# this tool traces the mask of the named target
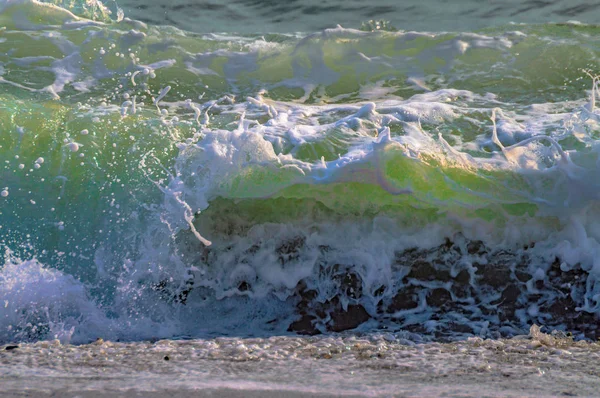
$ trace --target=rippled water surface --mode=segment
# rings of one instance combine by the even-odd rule
[[[422,31],[469,31],[511,23],[535,23],[564,22],[572,20],[593,24],[600,18],[600,6],[594,2],[561,0],[557,1],[546,0],[485,2],[471,0],[451,1],[403,1],[381,0],[373,2],[329,0],[325,1],[299,0],[283,2],[272,0],[205,1],[179,0],[170,2],[156,1],[125,0],[118,2],[128,16],[154,24],[166,24],[197,32],[239,32],[243,33],[272,32],[311,32],[340,25],[355,29],[368,20],[387,20],[398,29]]]

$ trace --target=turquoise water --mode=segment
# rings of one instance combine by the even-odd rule
[[[597,218],[599,190],[597,85],[598,27],[581,23],[505,24],[485,28],[475,25],[462,32],[448,24],[449,33],[415,24],[420,32],[403,30],[400,24],[370,22],[301,33],[296,25],[251,33],[212,33],[218,28],[196,29],[197,33],[135,20],[112,4],[60,2],[61,7],[32,1],[0,2],[0,247],[5,257],[0,273],[0,341],[55,338],[82,343],[98,337],[128,340],[156,337],[284,333],[302,315],[319,331],[339,331],[343,322],[329,311],[355,312],[365,330],[408,326],[429,321],[428,334],[447,330],[449,325],[466,324],[474,334],[510,333],[552,321],[571,331],[575,325],[562,320],[581,313],[591,317],[600,309]],[[480,310],[494,305],[520,271],[529,276],[517,280],[516,312],[506,319]],[[468,316],[434,309],[433,290],[446,290],[446,301],[476,310]],[[483,283],[498,269],[509,270],[495,290]],[[468,295],[459,298],[457,290],[462,270],[467,273]],[[424,261],[430,263],[431,278],[412,277]],[[570,296],[568,315],[552,312]],[[560,280],[577,272],[578,283]],[[444,250],[444,245],[454,245],[457,256]],[[474,241],[486,250],[470,250]]]

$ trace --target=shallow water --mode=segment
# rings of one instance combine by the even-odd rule
[[[431,343],[417,344],[401,336],[387,333],[361,336],[299,337],[279,337],[249,339],[227,338],[182,341],[166,340],[136,343],[114,343],[99,341],[89,345],[78,346],[62,345],[58,342],[43,342],[25,345],[0,352],[0,371],[4,396],[22,396],[24,392],[37,396],[152,396],[228,396],[398,396],[550,396],[595,395],[599,386],[597,367],[589,366],[600,357],[599,344],[579,342],[537,334],[506,340],[484,340],[477,338],[450,344]]]

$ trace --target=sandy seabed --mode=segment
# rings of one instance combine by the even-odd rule
[[[0,350],[0,396],[14,397],[33,396],[88,397],[126,396],[153,397],[163,396],[266,397],[350,396],[581,396],[597,396],[600,390],[600,344],[543,334],[534,326],[528,335],[510,339],[486,340],[475,338],[453,343],[415,343],[392,334],[338,335],[306,337],[282,336],[263,338],[220,338],[200,340],[163,340],[152,342],[118,343],[99,340],[89,345],[64,345],[57,341],[5,346]]]

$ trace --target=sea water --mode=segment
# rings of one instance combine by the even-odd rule
[[[375,336],[385,333],[408,344],[508,338],[528,334],[534,324],[573,342],[596,340],[600,304],[600,162],[598,92],[598,28],[592,24],[594,7],[561,3],[499,8],[467,2],[455,6],[381,4],[382,9],[306,3],[291,6],[245,2],[227,4],[150,4],[61,1],[7,0],[0,2],[0,251],[0,343],[34,348],[47,341],[83,345],[99,338],[114,342],[203,339],[193,344],[205,345],[226,337],[245,345],[248,338],[312,342],[296,335]],[[466,9],[461,24],[449,16]]]

